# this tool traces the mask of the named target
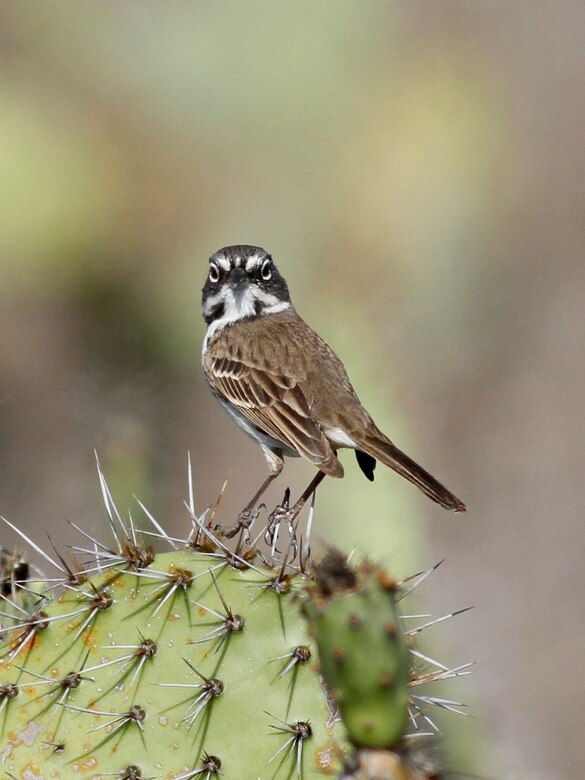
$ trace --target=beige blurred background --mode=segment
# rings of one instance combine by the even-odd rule
[[[448,558],[408,608],[439,613],[475,604],[475,610],[429,633],[428,647],[450,664],[481,661],[473,676],[457,683],[448,693],[466,702],[473,718],[448,719],[450,767],[492,778],[580,780],[585,776],[585,685],[579,666],[585,656],[585,480],[585,4],[581,2],[422,1],[216,2],[5,2],[0,5],[0,512],[42,543],[47,530],[60,541],[71,540],[64,517],[107,539],[93,453],[96,448],[120,506],[138,516],[134,493],[176,534],[186,527],[187,450],[193,455],[198,510],[212,504],[226,476],[230,478],[220,517],[230,521],[266,474],[262,455],[227,419],[207,391],[198,363],[203,327],[198,305],[209,254],[229,243],[255,243],[268,249],[287,278],[298,310],[340,353],[362,398],[383,430],[469,502],[468,516],[448,515],[386,470],[370,485],[346,453],[347,479],[323,483],[317,502],[317,536],[386,559],[399,577]],[[296,495],[313,474],[307,464],[293,461],[269,495],[274,505],[288,484]],[[15,538],[2,531],[1,544],[11,546]]]

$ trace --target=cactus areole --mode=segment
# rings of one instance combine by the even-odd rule
[[[31,582],[33,569],[19,555],[0,550],[0,765],[4,777],[20,780],[130,780],[165,779],[287,780],[323,777],[386,780],[426,780],[440,775],[408,770],[407,720],[416,725],[431,697],[407,696],[410,687],[459,674],[464,667],[452,670],[427,658],[439,671],[415,672],[408,641],[397,610],[398,588],[384,570],[367,562],[351,568],[342,554],[330,550],[318,565],[313,564],[308,541],[294,526],[281,531],[270,521],[254,542],[249,527],[226,530],[194,512],[192,496],[188,506],[192,529],[184,540],[170,537],[143,506],[156,532],[141,532],[122,521],[100,470],[100,480],[115,544],[107,546],[76,526],[85,542],[73,550],[87,560],[69,562],[60,551],[44,551],[13,524],[4,519],[57,573]],[[401,769],[379,775],[366,768],[373,764]],[[151,545],[154,535],[171,549],[155,554]],[[430,570],[408,585],[407,592],[426,578]]]

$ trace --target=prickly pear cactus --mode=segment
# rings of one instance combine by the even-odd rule
[[[263,567],[241,569],[216,556],[190,550],[179,550],[155,556],[147,568],[122,572],[115,567],[84,582],[70,584],[52,604],[38,603],[39,610],[6,633],[0,663],[0,689],[3,709],[2,738],[3,768],[19,778],[126,777],[213,777],[220,774],[231,778],[288,777],[301,772],[310,779],[331,766],[338,752],[334,728],[326,726],[330,715],[318,676],[311,670],[312,651],[294,595],[303,579],[288,576],[278,582],[278,574]]]
[[[461,674],[464,667],[452,670],[409,647],[416,630],[402,630],[396,601],[430,574],[424,571],[399,591],[387,574],[368,563],[351,569],[341,554],[330,552],[315,568],[308,543],[297,528],[287,528],[278,541],[279,529],[271,524],[253,540],[248,526],[225,532],[210,520],[196,517],[190,500],[191,530],[185,539],[170,538],[146,509],[155,532],[139,533],[132,520],[124,525],[100,473],[100,479],[115,543],[111,548],[77,528],[85,540],[75,553],[88,557],[83,565],[66,561],[59,551],[46,552],[7,521],[54,569],[57,577],[31,582],[25,561],[18,557],[0,583],[0,765],[6,777],[22,780],[115,779],[209,780],[220,776],[230,780],[284,780],[326,777],[360,780],[419,780],[443,777],[436,771],[413,770],[406,724],[432,723],[422,707],[430,702],[455,707],[455,703],[414,695],[412,689],[423,682]],[[150,546],[154,536],[168,545],[170,551],[155,554]]]
[[[310,597],[303,606],[319,651],[320,670],[332,698],[338,707],[352,744],[368,748],[393,748],[405,734],[408,718],[408,688],[410,676],[410,661],[408,648],[398,614],[396,600],[397,584],[385,571],[365,561],[357,569],[349,566],[344,556],[335,551],[329,551],[317,568],[315,584],[308,589]]]

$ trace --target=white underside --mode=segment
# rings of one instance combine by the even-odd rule
[[[258,444],[267,448],[273,451],[280,450],[284,456],[291,457],[299,457],[299,453],[281,441],[267,434],[260,431],[250,422],[246,416],[235,407],[220,396],[218,396],[218,399],[228,414],[240,428]],[[324,433],[334,449],[342,447],[347,448],[356,449],[357,445],[345,432],[338,428],[324,429]]]
[[[325,435],[334,448],[337,447],[356,448],[357,445],[341,428],[334,428],[322,429]]]
[[[240,428],[258,444],[272,451],[279,450],[284,456],[291,457],[299,457],[299,453],[282,442],[260,431],[235,407],[220,396],[216,396],[228,414]]]

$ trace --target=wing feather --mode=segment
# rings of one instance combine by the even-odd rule
[[[231,351],[214,357],[210,365],[214,389],[240,411],[253,425],[335,476],[341,476],[342,470],[329,442],[311,413],[310,405],[300,385],[294,377],[283,372],[270,371],[266,369],[266,362],[261,354],[249,355],[237,359]]]

